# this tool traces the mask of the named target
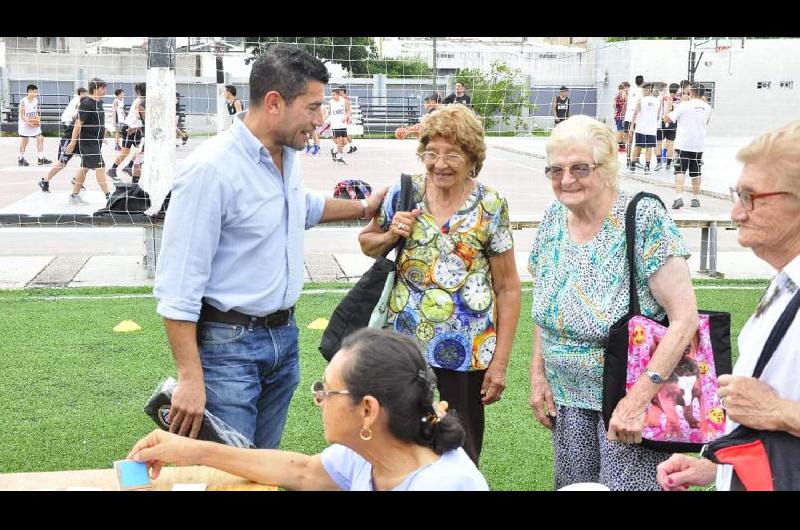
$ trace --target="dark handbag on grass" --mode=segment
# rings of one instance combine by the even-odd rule
[[[370,318],[384,291],[387,281],[396,270],[396,262],[385,258],[393,249],[397,249],[396,258],[400,256],[405,244],[405,238],[400,238],[396,245],[388,249],[357,282],[335,309],[323,334],[319,349],[323,357],[329,361],[340,348],[343,338],[359,329],[369,326]],[[410,175],[401,174],[401,188],[396,211],[410,211],[413,204],[413,187]]]
[[[704,445],[723,435],[725,427],[725,414],[716,394],[718,375],[731,373],[730,313],[700,310],[698,329],[673,372],[665,381],[647,408],[641,446],[665,452],[699,452]],[[635,280],[636,267],[635,250],[635,221],[637,203],[644,197],[654,198],[663,206],[663,202],[656,195],[640,192],[632,199],[626,211],[626,249],[629,272],[630,294],[628,314],[611,326],[606,346],[603,373],[603,418],[607,431],[614,408],[644,372],[653,353],[667,330],[669,320],[659,322],[641,315]]]
[[[709,444],[703,449],[702,456],[718,464],[729,464],[733,466],[730,488],[733,491],[800,491],[800,438],[786,432],[759,430],[740,425],[730,433]],[[784,311],[767,339],[752,376],[758,379],[787,332],[800,307],[800,290],[798,290]]]

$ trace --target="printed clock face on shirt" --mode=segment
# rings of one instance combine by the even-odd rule
[[[429,349],[432,353],[435,361],[439,366],[449,369],[458,369],[463,367],[470,351],[470,340],[462,334],[450,332],[438,335],[430,342]]]
[[[420,309],[424,317],[429,320],[436,323],[445,321],[452,315],[454,307],[454,303],[450,294],[446,291],[442,289],[429,289],[424,293],[420,302]]]
[[[433,274],[433,278],[437,285],[445,289],[452,290],[456,289],[464,283],[467,275],[467,267],[463,260],[458,256],[454,254],[450,254],[440,257],[434,265]]]
[[[414,289],[421,291],[427,289],[430,285],[430,277],[428,267],[425,262],[415,259],[410,259],[403,262],[401,266],[401,273],[405,281]]]
[[[458,223],[456,230],[460,233],[464,233],[469,232],[476,228],[481,218],[482,210],[480,207],[475,207],[467,213],[462,215],[458,215],[458,220],[455,222]],[[454,228],[456,225],[454,222]]]
[[[389,298],[389,306],[392,311],[399,314],[407,305],[409,298],[409,290],[403,282],[399,281],[395,284],[395,286]]]
[[[493,334],[488,334],[484,337],[478,337],[476,340],[478,357],[483,367],[488,367],[492,359],[496,344],[496,334],[492,333]]]
[[[430,341],[435,335],[435,329],[433,325],[429,322],[423,320],[418,326],[416,330],[416,335],[418,339],[426,343]]]
[[[486,274],[481,272],[475,272],[468,275],[461,291],[461,295],[468,308],[476,312],[484,312],[490,307],[492,300],[491,286],[489,284]]]
[[[437,235],[437,231],[435,227],[421,219],[420,219],[414,224],[414,229],[411,235],[407,240],[405,246],[407,248],[415,248],[418,246],[424,246],[429,244]]]

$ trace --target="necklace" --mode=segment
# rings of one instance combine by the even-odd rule
[[[432,216],[436,217],[436,212],[433,210],[439,211],[439,206],[438,201],[433,197],[428,198],[427,193],[428,187],[426,184],[426,201],[428,205],[428,208]],[[470,180],[468,177],[463,184],[462,189],[456,204],[456,213],[465,199],[465,193],[466,193],[468,184],[470,184]]]

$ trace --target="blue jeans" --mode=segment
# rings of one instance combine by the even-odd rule
[[[300,379],[298,353],[298,329],[293,315],[287,325],[273,328],[253,327],[213,322],[203,322],[200,334],[200,355],[204,376],[206,392],[206,409],[240,432],[259,448],[278,448],[285,425],[289,404]]]

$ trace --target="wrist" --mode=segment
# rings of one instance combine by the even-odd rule
[[[360,199],[359,202],[362,210],[360,219],[364,220],[372,218],[369,214],[369,202],[365,199]]]

